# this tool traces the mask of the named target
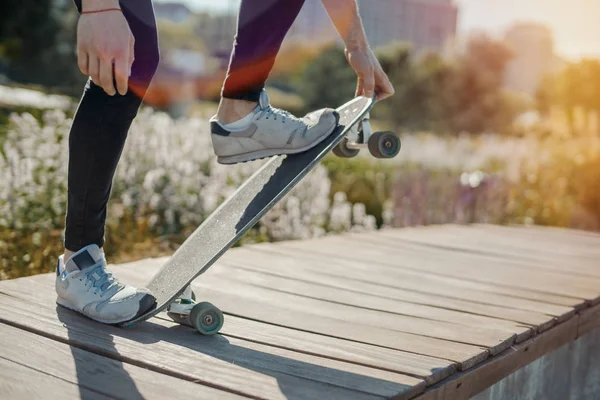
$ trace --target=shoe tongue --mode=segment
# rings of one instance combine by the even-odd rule
[[[263,89],[260,95],[259,101],[259,105],[261,110],[264,110],[269,107],[270,103],[270,100],[266,90]]]
[[[102,253],[97,245],[90,245],[80,250],[72,256],[71,256],[65,266],[65,271],[71,272],[77,270],[84,270],[96,264],[103,257]]]

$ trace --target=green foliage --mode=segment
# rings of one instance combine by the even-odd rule
[[[383,69],[388,76],[396,91],[395,95],[384,102],[374,110],[373,117],[391,121],[401,127],[416,130],[425,130],[443,128],[443,104],[440,96],[439,89],[446,78],[450,67],[436,54],[427,54],[417,61],[411,60],[411,49],[408,45],[400,44],[393,44],[378,50],[377,56]]]
[[[487,130],[500,131],[506,128],[512,121],[515,115],[511,115],[508,100],[502,89],[502,84],[505,68],[511,57],[509,50],[505,45],[483,35],[472,37],[467,44],[465,52],[458,57],[451,69],[449,76],[443,81],[439,91],[443,99],[444,105],[444,113],[448,130],[455,132],[465,131],[473,133],[482,132]]]
[[[379,49],[376,54],[384,70],[390,79],[396,91],[395,95],[381,103],[373,112],[373,117],[387,120],[404,129],[478,133],[486,131],[505,131],[523,108],[522,102],[502,89],[504,71],[511,56],[509,51],[502,43],[483,36],[474,36],[468,41],[465,52],[457,55],[452,62],[443,59],[439,54],[431,53],[418,57],[414,56],[409,46],[401,43],[394,43]],[[330,107],[343,103],[353,96],[356,83],[356,75],[348,65],[342,49],[334,47],[326,51],[307,67],[300,91],[306,102],[307,109]]]
[[[324,159],[323,164],[327,169],[332,183],[331,191],[332,195],[339,192],[345,193],[349,202],[353,204],[364,204],[366,209],[367,214],[375,216],[378,226],[382,226],[385,204],[391,197],[392,184],[397,166],[385,161],[378,161],[368,158],[359,157],[351,159],[343,159],[332,156],[329,156]]]
[[[596,220],[599,227],[600,225],[600,156],[597,157],[583,164],[576,170],[579,194],[578,199],[579,202]]]
[[[571,134],[575,133],[575,114],[578,109],[583,111],[587,119],[587,129],[589,130],[592,115],[600,116],[600,59],[584,59],[578,62],[569,64],[558,73],[546,76],[541,82],[536,93],[537,107],[541,114],[548,115],[553,107],[559,109],[566,117]],[[595,127],[600,133],[600,123]]]
[[[78,70],[75,51],[76,36],[75,36],[78,14],[72,2],[67,2],[61,5],[51,0],[3,0],[0,10],[0,63],[6,64],[6,71],[8,78],[16,82],[40,84],[58,89],[66,93],[79,95],[86,78]]]
[[[305,71],[302,85],[299,89],[300,94],[305,100],[306,109],[310,111],[326,107],[336,107],[346,102],[354,96],[356,87],[356,75],[347,62],[343,49],[337,47],[333,47],[323,53],[308,66]]]

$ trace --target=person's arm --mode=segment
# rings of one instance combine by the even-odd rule
[[[127,21],[121,11],[103,11],[101,10],[120,9],[119,0],[82,0],[82,14],[79,20],[77,32],[77,49],[78,65],[82,73],[91,77],[94,83],[102,87],[108,95],[115,95],[114,81],[116,81],[118,92],[122,95],[126,94],[128,87],[128,81],[134,57],[134,39]]]
[[[345,53],[349,63],[357,74],[358,80],[356,94],[357,96],[362,95],[366,97],[371,97],[377,93],[378,101],[394,95],[394,89],[387,76],[383,70],[368,43],[367,37],[360,16],[358,6],[356,0],[321,0],[336,29],[344,42],[346,48]]]

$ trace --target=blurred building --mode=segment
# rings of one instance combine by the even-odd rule
[[[535,93],[541,78],[546,74],[558,71],[566,62],[555,54],[554,42],[552,32],[550,29],[542,25],[531,23],[520,23],[509,28],[506,33],[504,40],[513,53],[513,60],[509,63],[505,75],[505,86],[509,89],[531,95]]]
[[[451,0],[358,0],[361,14],[367,35],[372,46],[376,47],[384,45],[394,41],[399,41],[411,43],[415,51],[430,50],[441,52],[448,41],[455,37],[457,29],[458,8]]]
[[[164,19],[179,23],[184,21],[193,15],[193,11],[188,8],[185,4],[178,2],[155,2],[153,5],[156,18],[159,19]]]
[[[447,42],[456,35],[458,10],[452,0],[358,0],[361,16],[370,44],[374,47],[382,46],[394,41],[409,42],[417,52],[425,49],[441,52]],[[316,43],[328,42],[334,40],[339,41],[339,36],[320,0],[306,0],[302,10],[288,34],[288,40],[304,40]]]
[[[339,36],[328,15],[326,10],[323,5],[321,0],[306,0],[300,13],[291,28],[286,37],[287,40],[300,41],[309,41],[318,44],[339,40]]]

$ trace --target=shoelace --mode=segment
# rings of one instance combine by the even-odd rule
[[[269,118],[269,116],[273,116],[273,119],[276,120],[280,117],[283,119],[283,124],[287,120],[300,121],[302,120],[296,117],[292,114],[290,112],[273,107],[269,106],[263,111],[261,116],[259,119],[264,117]]]
[[[117,287],[117,288],[122,286],[118,280],[114,278],[112,273],[107,271],[103,266],[103,261],[101,260],[93,266],[88,269],[90,270],[85,272],[86,280],[86,286],[89,289],[94,288],[98,288],[103,292],[100,297],[103,297],[106,292],[111,289]],[[98,275],[97,279],[94,275]]]

